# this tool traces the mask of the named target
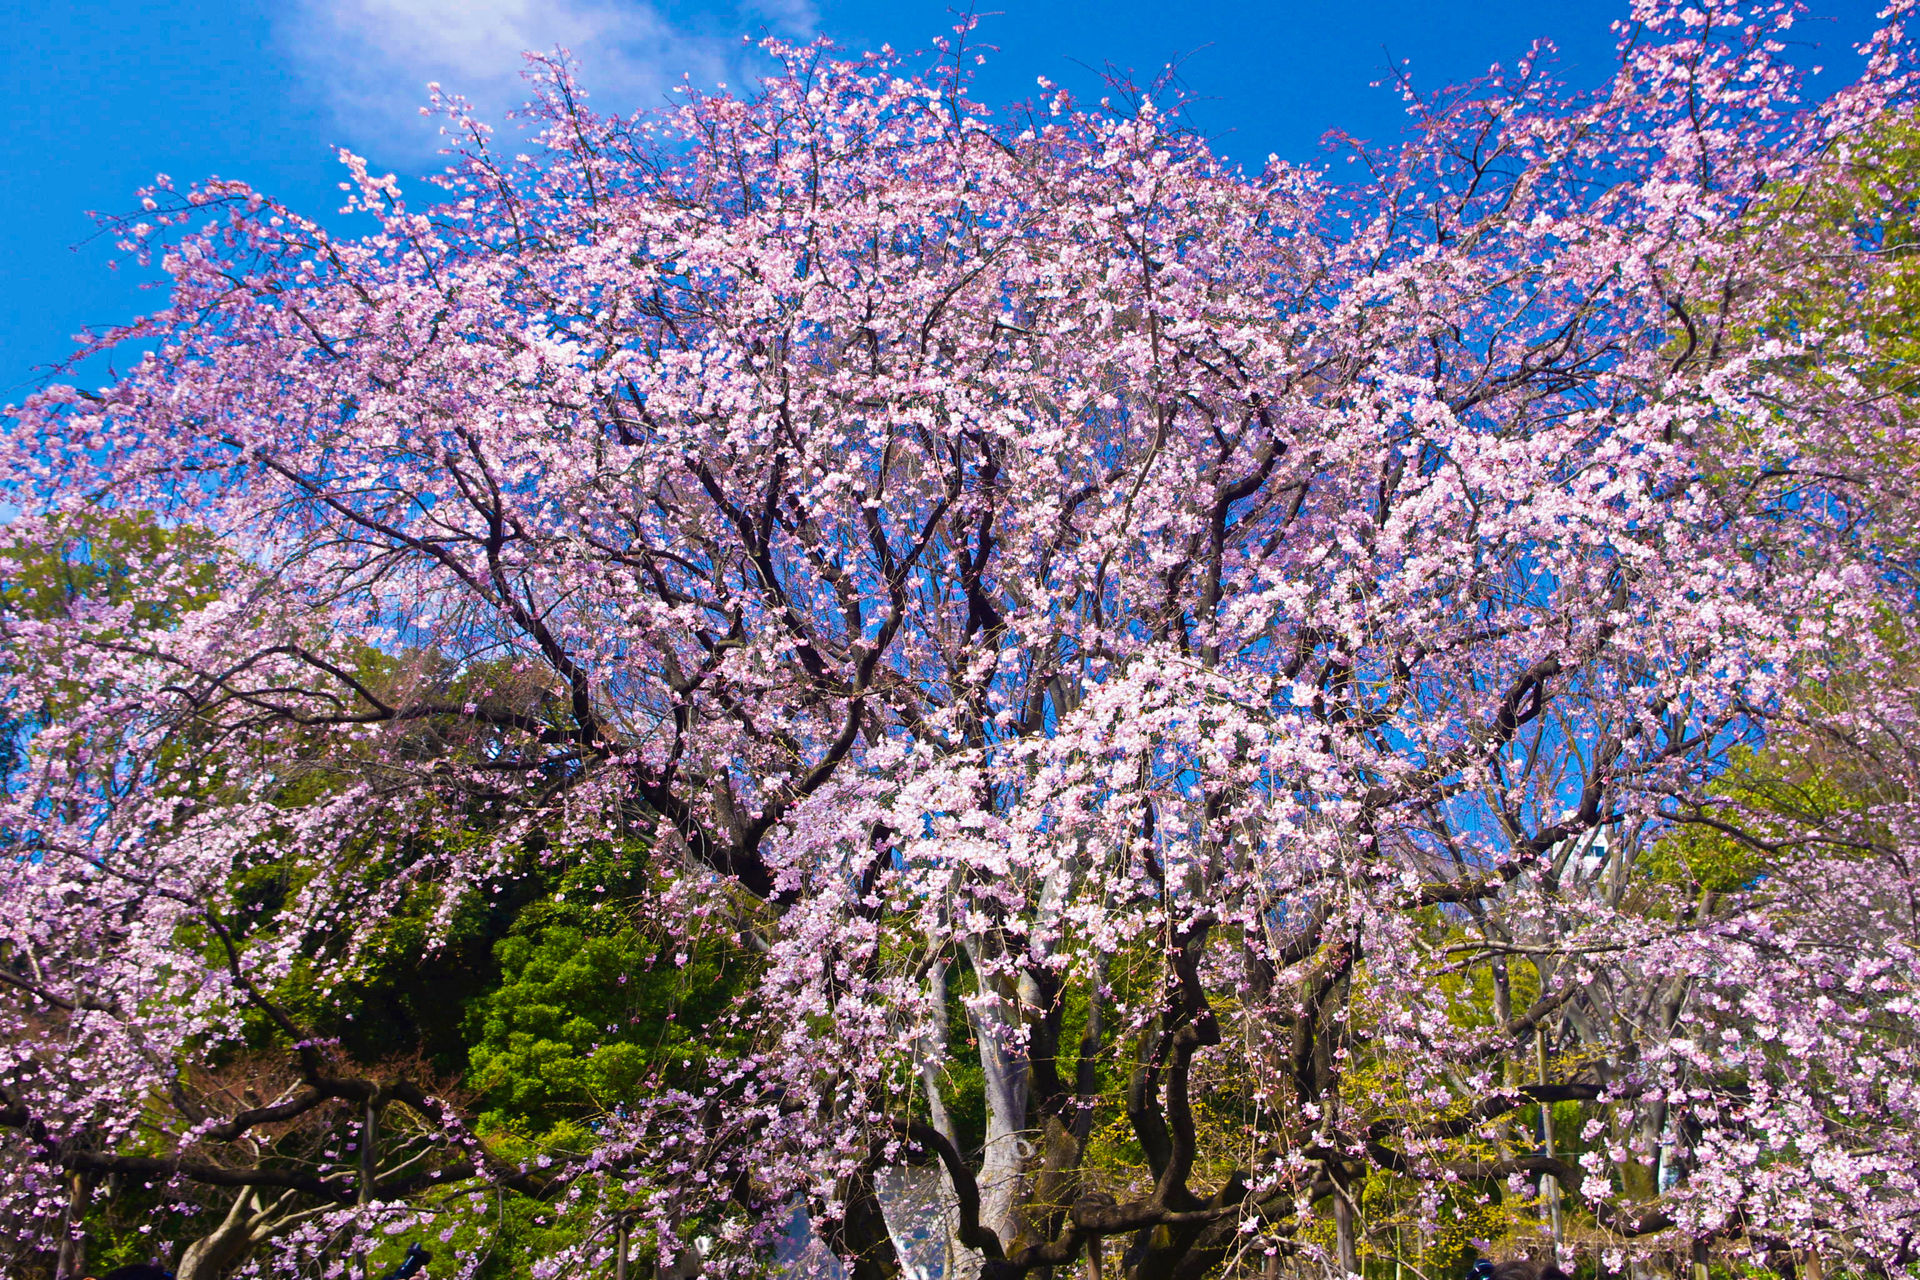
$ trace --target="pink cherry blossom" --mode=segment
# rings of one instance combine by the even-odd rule
[[[533,60],[535,137],[510,161],[456,99],[437,99],[452,150],[428,204],[343,153],[359,234],[339,235],[237,182],[153,188],[124,248],[170,277],[167,306],[95,344],[146,353],[107,389],[47,388],[10,412],[0,473],[25,514],[5,535],[28,546],[65,512],[143,512],[218,540],[223,589],[187,610],[82,600],[54,619],[3,618],[17,716],[56,705],[4,810],[15,853],[0,887],[0,1218],[46,1243],[68,1228],[74,1174],[213,1187],[298,1207],[253,1273],[303,1275],[377,1239],[484,1221],[493,1186],[603,1217],[541,1276],[606,1266],[617,1210],[666,1257],[697,1246],[714,1275],[842,1264],[889,1276],[918,1223],[958,1274],[1023,1275],[1105,1252],[1138,1276],[1356,1259],[1362,1185],[1390,1179],[1421,1231],[1488,1188],[1556,1198],[1592,1241],[1650,1257],[1695,1244],[1755,1262],[1811,1249],[1870,1268],[1910,1265],[1920,1224],[1915,978],[1920,925],[1911,544],[1920,438],[1847,320],[1780,325],[1796,262],[1820,257],[1870,291],[1885,263],[1781,194],[1847,180],[1850,141],[1912,118],[1914,81],[1899,5],[1858,82],[1816,105],[1780,56],[1791,8],[1638,3],[1612,80],[1589,94],[1556,83],[1545,49],[1467,89],[1409,99],[1409,139],[1334,172],[1275,163],[1253,175],[1217,159],[1167,92],[996,114],[970,99],[964,30],[933,69],[769,41],[783,69],[756,92],[627,119],[588,112],[564,62]],[[612,841],[663,868],[654,914],[683,936],[743,935],[756,968],[706,1084],[621,1101],[577,1160],[508,1162],[426,1084],[345,1064],[273,996],[349,985],[400,904],[492,893],[529,849],[560,861]],[[1742,747],[1810,742],[1874,780],[1845,812],[1755,818],[1712,786]],[[274,1030],[287,1091],[248,1110],[173,1116],[166,1098],[258,1024]],[[1648,868],[1696,827],[1764,849],[1766,872],[1714,890]],[[326,1105],[342,1115],[334,1148],[297,1174],[235,1158],[255,1128]],[[986,1079],[983,1148],[959,1150],[942,1072],[972,1054]],[[1125,1117],[1144,1164],[1107,1177],[1081,1170],[1095,1121]],[[236,873],[272,862],[302,869],[269,919],[245,920]],[[360,1169],[359,1107],[403,1119],[411,1146]],[[1583,1108],[1550,1151],[1529,1126],[1556,1100]],[[161,602],[189,565],[151,563],[138,589]],[[1235,1098],[1237,1129],[1222,1135],[1193,1099]]]

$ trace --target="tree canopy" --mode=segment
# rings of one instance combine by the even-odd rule
[[[439,99],[451,160],[423,205],[345,153],[359,236],[340,235],[238,182],[155,188],[117,233],[169,277],[167,306],[99,342],[142,353],[110,387],[48,386],[9,413],[0,465],[20,555],[78,521],[114,521],[138,555],[54,608],[0,608],[18,746],[0,917],[0,1219],[45,1258],[116,1194],[192,1201],[231,1225],[207,1274],[312,1275],[425,1238],[456,1268],[584,1275],[628,1247],[679,1270],[1018,1277],[1078,1266],[1135,1280],[1458,1265],[1475,1238],[1600,1266],[1900,1270],[1920,1257],[1913,528],[1917,475],[1907,305],[1913,52],[1895,12],[1857,81],[1814,103],[1783,54],[1792,8],[1638,2],[1605,85],[1570,89],[1541,49],[1471,85],[1408,101],[1408,137],[1331,167],[1226,165],[1189,127],[1169,85],[1085,105],[1056,90],[999,114],[970,98],[968,23],[932,63],[768,42],[781,69],[754,90],[627,118],[588,111],[562,58],[531,60],[533,137],[511,157],[456,98]]]

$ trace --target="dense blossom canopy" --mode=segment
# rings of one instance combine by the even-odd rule
[[[1859,319],[1888,267],[1872,226],[1829,216],[1835,198],[1885,203],[1849,157],[1914,111],[1908,47],[1897,23],[1878,36],[1862,79],[1814,105],[1781,55],[1790,11],[1639,3],[1608,84],[1575,94],[1539,52],[1467,89],[1409,102],[1409,140],[1330,169],[1222,163],[1161,93],[1081,107],[1053,89],[1009,116],[969,101],[964,42],[919,76],[894,57],[770,45],[783,69],[755,92],[628,120],[588,112],[563,63],[535,61],[534,137],[511,159],[450,99],[454,162],[426,208],[345,155],[363,235],[340,236],[236,182],[154,190],[120,234],[170,279],[166,307],[105,340],[143,354],[102,391],[50,386],[11,413],[1,465],[21,546],[90,511],[143,514],[196,537],[154,544],[127,592],[4,620],[15,724],[35,731],[3,813],[11,842],[0,895],[0,1215],[46,1241],[70,1228],[77,1179],[130,1178],[287,1207],[275,1248],[243,1253],[261,1274],[317,1274],[371,1241],[484,1226],[487,1188],[510,1187],[604,1222],[542,1267],[604,1266],[617,1232],[745,1274],[829,1258],[879,1277],[944,1240],[947,1274],[1023,1275],[1097,1252],[1138,1278],[1361,1260],[1381,1205],[1428,1234],[1488,1203],[1553,1203],[1566,1249],[1661,1257],[1683,1246],[1773,1262],[1809,1250],[1895,1267],[1920,1251],[1913,549],[1920,420]],[[753,975],[698,1068],[611,1101],[587,1149],[561,1159],[502,1156],[451,1092],[396,1067],[356,1070],[293,1007],[351,982],[405,904],[433,903],[435,928],[539,859],[606,856],[646,860],[646,914],[680,940],[736,939]],[[380,1109],[390,1157],[317,1142],[299,1158],[259,1155],[320,1107]],[[280,1054],[279,1093],[187,1105],[180,1081],[242,1052]],[[1820,803],[1757,809],[1715,779],[1761,755]],[[950,1082],[979,1076],[985,1129],[964,1138]],[[1787,296],[1816,260],[1829,306]]]

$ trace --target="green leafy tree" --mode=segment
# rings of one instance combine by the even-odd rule
[[[555,1138],[664,1084],[685,1084],[700,1065],[732,1048],[716,1026],[752,970],[751,957],[725,939],[692,947],[635,919],[609,878],[621,869],[616,859],[574,867],[554,894],[531,906],[495,948],[500,984],[470,1004],[466,1019],[471,1067],[468,1083],[485,1101],[481,1125],[535,1137]]]

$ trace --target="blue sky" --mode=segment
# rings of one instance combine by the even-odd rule
[[[346,145],[405,177],[432,165],[431,140],[416,112],[427,80],[439,80],[495,113],[516,100],[519,48],[572,46],[596,107],[623,110],[658,101],[683,72],[705,85],[751,74],[739,39],[744,33],[827,34],[849,47],[919,49],[954,23],[949,0],[154,0],[16,0],[0,18],[0,60],[11,98],[0,158],[11,192],[0,208],[6,253],[0,263],[0,403],[18,399],[84,324],[128,319],[146,304],[134,272],[109,272],[85,211],[131,209],[134,189],[163,171],[182,181],[213,175],[242,178],[310,212],[326,214],[340,203],[332,145]],[[1091,97],[1099,88],[1093,68],[1109,62],[1145,77],[1182,55],[1184,81],[1204,99],[1197,120],[1232,158],[1312,160],[1329,128],[1385,140],[1401,127],[1397,100],[1369,84],[1400,59],[1423,87],[1436,87],[1511,60],[1538,36],[1554,40],[1567,77],[1585,85],[1605,75],[1625,0],[982,0],[980,41],[1000,47],[982,70],[980,96],[995,104],[1028,95],[1041,74]],[[1797,29],[1831,86],[1858,64],[1849,47],[1871,30],[1878,0],[1812,0],[1816,17]]]

